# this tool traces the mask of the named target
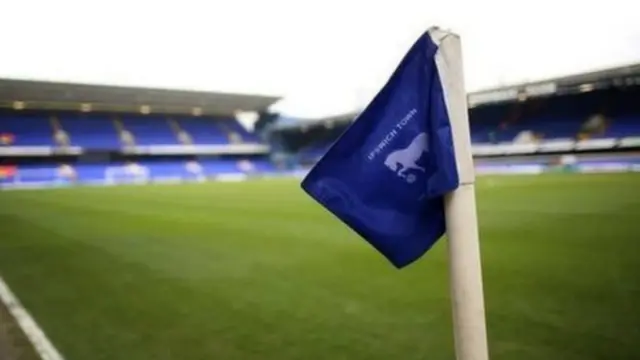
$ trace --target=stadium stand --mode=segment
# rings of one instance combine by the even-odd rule
[[[241,142],[258,142],[260,141],[258,137],[255,133],[250,132],[245,128],[237,121],[230,121],[222,124],[227,127],[228,134],[232,134],[234,133],[238,135]]]
[[[230,143],[228,137],[217,122],[224,121],[213,118],[199,117],[183,117],[176,120],[181,128],[189,134],[194,144],[226,144]]]
[[[170,117],[167,117],[167,121],[169,125],[179,144],[186,145],[192,145],[193,143],[192,137],[189,134],[189,133],[182,129],[178,122],[174,119]]]
[[[268,146],[262,144],[258,136],[242,126],[234,116],[239,109],[245,109],[243,113],[266,113],[266,108],[279,99],[274,97],[130,88],[7,80],[0,80],[0,183],[1,187],[51,186],[75,184],[113,184],[138,182],[203,181],[208,178],[254,176],[272,172],[275,168],[269,159]],[[34,101],[16,101],[15,98],[28,98]]]
[[[306,169],[320,158],[349,125],[355,113],[314,121],[307,121],[270,114],[265,110],[276,98],[232,97],[221,94],[173,94],[178,98],[196,97],[183,103],[179,110],[168,107],[176,105],[171,93],[101,87],[98,95],[96,88],[70,84],[39,84],[0,80],[0,104],[23,91],[34,96],[45,87],[47,97],[58,92],[61,99],[77,99],[70,107],[47,108],[46,104],[28,103],[13,108],[8,100],[0,112],[0,184],[30,184],[113,183],[171,181],[196,181],[233,176],[255,176]],[[517,85],[513,87],[469,94],[471,134],[476,165],[480,173],[494,173],[558,171],[631,171],[640,168],[640,70],[639,66],[580,75],[539,83]],[[238,103],[257,110],[260,133],[247,130],[236,118]],[[105,100],[98,109],[83,102],[88,95]],[[3,81],[9,81],[11,91],[3,93]],[[134,98],[145,102],[125,103],[125,99]],[[112,108],[105,107],[111,95]]]
[[[108,114],[92,114],[65,112],[58,115],[62,127],[69,135],[71,144],[85,148],[96,149],[118,149],[120,146],[120,142],[114,121],[113,116]]]
[[[505,172],[505,164],[510,163],[508,171],[537,172],[544,170],[571,169],[579,171],[589,169],[628,170],[637,168],[637,156],[629,158],[627,152],[640,150],[640,108],[637,103],[640,98],[640,64],[631,66],[496,89],[469,94],[471,138],[476,165],[486,171]],[[357,114],[347,116],[313,120],[282,117],[270,125],[272,139],[278,139],[279,147],[272,147],[281,161],[290,159],[307,168],[320,158],[347,127]],[[592,156],[595,151],[618,154],[619,162],[609,158],[593,162]],[[576,156],[577,166],[568,166],[560,161],[566,153]],[[537,163],[531,163],[531,158],[542,156]],[[493,163],[498,159],[506,159],[506,162]]]
[[[105,177],[106,169],[107,165],[93,164],[84,164],[78,165],[75,168],[76,173],[79,180],[90,183],[95,182],[101,182]]]
[[[231,134],[238,134],[240,140],[234,142],[259,142],[258,137],[245,131],[234,119],[219,120],[210,118],[182,117],[178,123],[163,116],[150,116],[130,114],[119,115],[64,112],[50,118],[46,113],[26,113],[15,111],[5,111],[0,117],[1,144],[19,146],[25,145],[44,146],[63,145],[69,143],[86,148],[105,149],[117,149],[124,145],[176,145],[182,143],[190,143],[190,138],[195,138],[195,144],[207,145],[233,143]],[[54,141],[56,133],[62,135],[58,141]],[[181,131],[187,136],[180,142]]]
[[[179,143],[176,135],[172,130],[166,118],[162,116],[140,115],[142,116],[126,114],[120,117],[124,128],[129,131],[135,138],[135,143],[138,145],[175,145]]]
[[[473,141],[477,143],[495,143],[515,141],[522,132],[528,131],[535,134],[533,141],[555,139],[572,139],[577,140],[593,138],[622,137],[629,135],[640,135],[636,124],[638,111],[633,114],[633,105],[637,103],[638,91],[620,92],[613,96],[609,97],[602,93],[596,92],[559,97],[553,97],[529,102],[504,105],[482,106],[471,111],[471,120]],[[509,107],[520,109],[518,116],[508,117]]]
[[[2,142],[5,145],[18,146],[54,146],[54,133],[46,114],[35,112],[29,112],[19,113],[12,111],[2,111],[0,114],[2,121],[0,121],[0,133],[4,135]]]
[[[124,183],[137,181],[142,182],[190,181],[202,180],[220,175],[237,174],[251,174],[275,171],[275,167],[266,158],[252,159],[230,157],[225,159],[193,160],[149,159],[138,162],[112,162],[108,164],[78,164],[74,166],[67,164],[54,165],[24,164],[17,166],[0,166],[0,183],[7,183],[14,182],[37,184],[69,184],[78,181],[82,183]]]
[[[476,106],[470,110],[471,139],[473,144],[483,146],[503,144],[539,144],[549,141],[583,141],[591,139],[619,139],[636,136],[640,136],[640,109],[636,100],[640,98],[640,91],[636,88],[625,91],[618,91],[611,93],[606,91],[575,94],[564,96],[542,98],[524,102],[520,101]],[[316,157],[322,154],[347,126],[348,122],[337,124],[328,129],[325,121],[294,128],[288,127],[281,130],[281,134],[286,138],[284,147],[296,152],[301,157]]]

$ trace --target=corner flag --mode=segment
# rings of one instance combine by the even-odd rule
[[[439,38],[432,38],[433,31],[426,31],[412,46],[386,84],[367,107],[303,180],[302,187],[307,193],[372,245],[397,267],[406,266],[424,254],[445,232],[444,195],[457,187],[459,183],[446,90],[442,80],[442,71],[436,61],[439,51]]]
[[[461,46],[458,35],[434,27],[427,30],[412,46],[382,89],[302,181],[302,188],[314,199],[371,244],[398,268],[408,265],[423,255],[446,232],[448,238],[449,260],[456,355],[457,360],[487,360],[488,356],[474,183],[475,177],[471,150],[466,93],[464,87]]]

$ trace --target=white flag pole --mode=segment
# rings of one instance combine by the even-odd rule
[[[489,360],[486,327],[482,278],[475,194],[475,175],[472,157],[467,102],[463,73],[461,44],[459,35],[432,27],[429,32],[433,41],[440,47],[435,57],[442,85],[451,126],[460,186],[445,197],[446,230],[448,239],[452,306],[456,360]]]

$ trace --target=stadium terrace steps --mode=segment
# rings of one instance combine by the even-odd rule
[[[54,141],[57,146],[66,147],[70,146],[70,140],[68,135],[60,123],[59,118],[55,115],[50,115],[49,120],[53,133]]]
[[[215,122],[215,123],[219,128],[226,136],[229,143],[242,143],[243,139],[241,134],[234,131],[225,124],[227,123],[220,121]]]
[[[186,145],[192,145],[193,143],[191,135],[186,131],[181,128],[178,122],[174,119],[168,117],[166,120],[168,124],[172,130],[175,138],[179,144]]]
[[[231,121],[229,121],[226,123],[230,130],[235,132],[239,134],[243,139],[244,142],[260,142],[259,138],[253,133],[249,131],[236,120],[235,119]]]
[[[116,128],[119,135],[120,143],[123,147],[132,146],[136,146],[136,139],[135,135],[126,128],[119,116],[115,115],[113,118],[113,123]]]
[[[53,115],[49,117],[50,126],[54,132],[58,131],[63,130],[61,125],[57,117],[58,116]]]
[[[235,119],[231,120],[222,121],[217,123],[222,127],[224,132],[228,135],[230,142],[238,141],[239,142],[251,142],[255,143],[260,141],[256,134],[250,132]],[[239,140],[232,140],[234,136]]]

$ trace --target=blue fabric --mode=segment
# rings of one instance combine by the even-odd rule
[[[438,49],[427,31],[412,46],[386,84],[367,107],[313,168],[302,182],[302,187],[310,196],[366,240],[398,268],[404,267],[422,256],[445,233],[444,194],[457,188],[459,183],[450,124],[441,81],[435,60]]]

